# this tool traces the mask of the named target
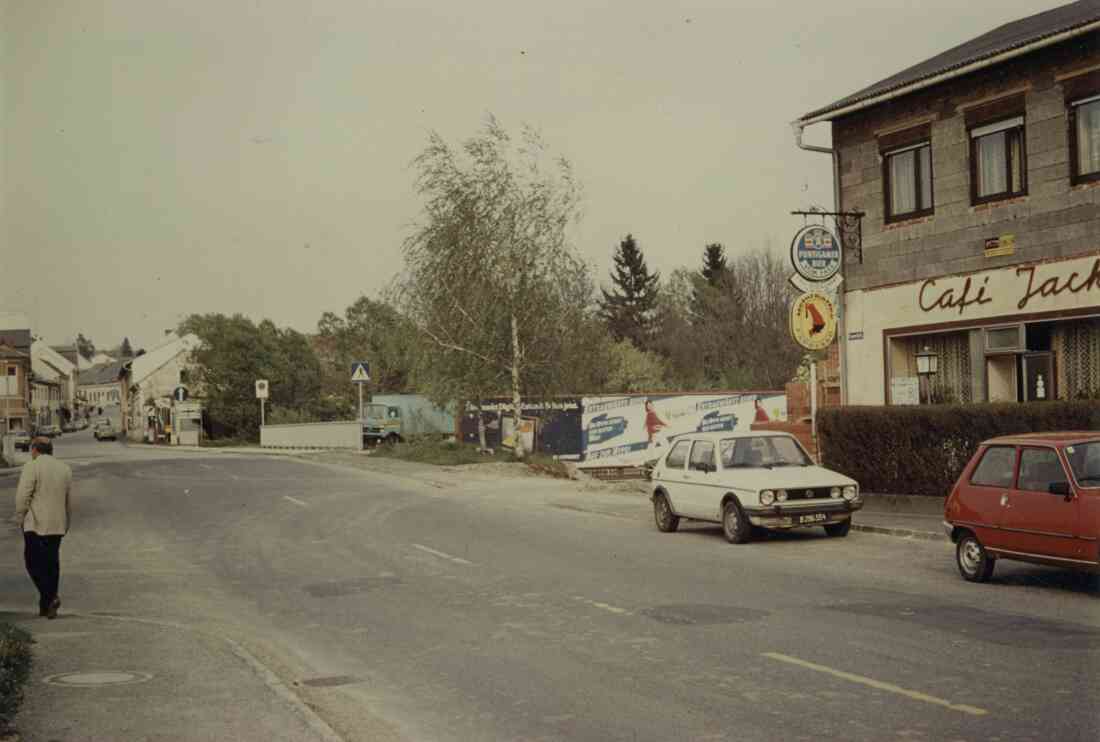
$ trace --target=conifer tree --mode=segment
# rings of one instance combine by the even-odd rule
[[[641,250],[632,235],[628,234],[620,243],[613,258],[614,266],[611,272],[612,286],[610,291],[601,288],[602,298],[599,302],[600,315],[606,323],[611,334],[617,340],[629,340],[639,349],[646,350],[651,343],[659,291],[659,271],[650,272]]]

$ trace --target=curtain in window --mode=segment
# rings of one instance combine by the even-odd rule
[[[1078,174],[1082,175],[1100,172],[1100,100],[1076,107],[1076,135],[1078,155]]]
[[[916,354],[926,347],[938,355],[938,369],[936,374],[929,377],[926,394],[930,394],[933,401],[937,403],[968,403],[973,401],[969,331],[905,338],[907,349],[906,357],[907,375],[918,376]]]
[[[981,137],[976,140],[978,185],[977,193],[980,198],[1008,191],[1006,156],[1006,132],[1003,131]]]
[[[890,158],[891,214],[903,214],[917,210],[916,197],[916,149],[905,152],[889,156]]]
[[[1100,320],[1084,320],[1086,321],[1066,322],[1056,324],[1052,334],[1052,346],[1055,353],[1058,382],[1058,393],[1061,398],[1100,398]]]
[[[932,198],[932,181],[931,150],[931,146],[925,146],[918,150],[920,159],[921,181],[921,194],[920,207],[922,210],[931,208],[933,203]]]

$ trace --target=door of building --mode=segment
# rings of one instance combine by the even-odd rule
[[[986,367],[988,398],[988,402],[1014,402],[1019,401],[1018,393],[1017,356],[1013,354],[986,356]]]

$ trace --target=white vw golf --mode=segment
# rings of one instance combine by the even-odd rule
[[[726,538],[732,543],[744,543],[750,540],[754,528],[787,529],[822,525],[829,536],[844,537],[850,530],[852,513],[862,507],[858,484],[851,478],[816,465],[792,435],[776,432],[715,432],[691,434],[676,438],[668,454],[654,467],[652,497],[657,528],[664,533],[677,530],[681,518],[721,523]]]

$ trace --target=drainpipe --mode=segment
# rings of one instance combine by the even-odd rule
[[[833,211],[841,212],[841,184],[839,152],[832,148],[804,144],[803,135],[806,124],[800,120],[792,123],[796,144],[802,150],[830,155],[832,159],[834,204]],[[847,404],[848,395],[846,370],[846,341],[844,295],[844,284],[838,290],[837,302],[838,370],[840,382],[841,405]],[[844,278],[844,262],[842,259],[841,268],[841,274]]]

